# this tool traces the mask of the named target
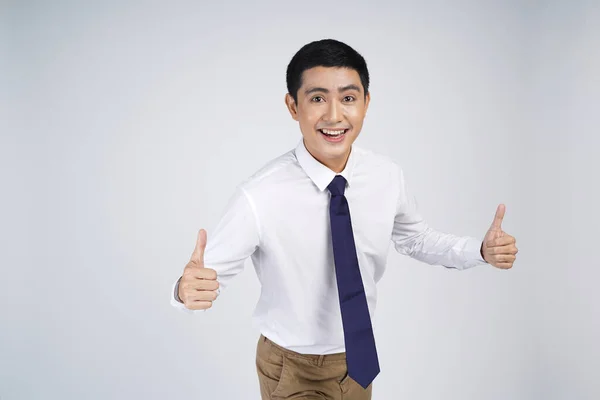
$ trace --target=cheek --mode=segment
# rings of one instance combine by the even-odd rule
[[[300,122],[301,124],[302,125],[308,128],[312,128],[316,125],[319,120],[319,116],[313,109],[312,112],[309,110],[305,111],[301,114]]]
[[[364,119],[364,114],[363,110],[362,110],[353,109],[349,110],[347,114],[346,113],[348,119],[352,124],[352,125],[356,127],[361,126]]]

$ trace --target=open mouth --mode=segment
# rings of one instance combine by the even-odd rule
[[[318,131],[324,136],[326,140],[331,141],[340,141],[348,131],[350,129],[338,129],[334,130],[330,129],[319,129]]]

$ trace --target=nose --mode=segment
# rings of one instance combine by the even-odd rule
[[[342,121],[342,111],[341,107],[336,100],[328,103],[329,105],[323,118],[327,122],[332,124],[337,123]]]

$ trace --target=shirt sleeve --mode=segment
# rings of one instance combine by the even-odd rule
[[[437,231],[430,227],[419,213],[415,197],[408,191],[404,176],[403,170],[397,165],[396,176],[399,183],[399,190],[392,234],[392,239],[395,248],[398,252],[431,265],[441,265],[447,268],[464,269],[488,263],[482,257],[480,251],[482,240],[467,236],[458,236]]]
[[[259,222],[250,198],[248,194],[242,187],[238,187],[228,203],[222,216],[215,229],[211,232],[207,232],[207,243],[204,256],[205,267],[214,269],[217,273],[217,280],[219,284],[218,295],[226,288],[231,279],[243,270],[246,259],[254,253],[259,245],[260,239]],[[178,309],[190,313],[203,312],[207,310],[188,310],[180,300],[178,294],[179,279],[172,285],[171,298],[171,305]]]

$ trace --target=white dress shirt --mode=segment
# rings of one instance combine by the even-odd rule
[[[318,161],[309,153],[302,140],[296,148],[274,159],[238,186],[216,228],[209,233],[205,255],[205,266],[216,270],[221,294],[232,278],[242,270],[246,259],[251,257],[261,288],[261,294],[253,315],[253,324],[262,334],[283,347],[303,354],[329,354],[345,351],[343,331],[336,279],[329,216],[330,194],[327,187],[336,174]],[[346,167],[341,173],[348,182],[345,193],[349,206],[358,260],[373,325],[377,299],[377,283],[384,274],[390,242],[400,253],[429,264],[463,269],[486,263],[480,255],[481,240],[439,232],[429,227],[418,212],[415,198],[408,192],[402,169],[391,159],[353,145]],[[191,313],[177,298],[177,281],[171,293],[171,303],[176,307]]]

